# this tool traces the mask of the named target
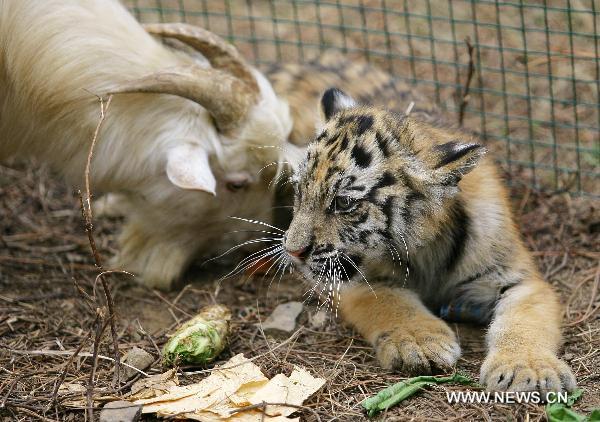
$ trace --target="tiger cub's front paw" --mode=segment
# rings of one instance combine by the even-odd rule
[[[429,321],[420,321],[413,326],[402,325],[390,331],[382,332],[375,341],[375,346],[377,357],[382,366],[387,369],[398,369],[410,373],[430,373],[433,366],[442,369],[449,369],[456,363],[461,351],[455,335],[448,325],[436,318]]]
[[[503,352],[498,351],[489,353],[481,368],[480,381],[490,391],[535,391],[546,392],[573,391],[576,387],[575,377],[567,364],[550,352],[539,351],[521,352],[516,351],[510,352]]]

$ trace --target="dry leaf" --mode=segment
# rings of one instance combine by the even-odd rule
[[[267,402],[286,403],[299,406],[310,396],[318,390],[324,385],[325,380],[320,378],[315,378],[303,368],[296,367],[289,378],[282,374],[279,374],[274,377],[262,388],[253,396],[251,400],[252,404],[257,404],[263,402]],[[287,416],[298,410],[292,407],[278,406],[267,406],[266,411],[269,415],[278,415]]]
[[[163,395],[169,391],[171,387],[175,387],[179,384],[175,368],[161,374],[155,375],[145,378],[139,380],[132,385],[130,394],[127,399],[130,401],[145,399],[149,399],[154,397]]]
[[[243,353],[233,357],[226,363],[212,372],[210,376],[199,383],[181,387],[171,388],[168,393],[152,399],[135,401],[135,403],[144,405],[142,413],[155,413],[159,416],[167,416],[207,409],[224,417],[229,416],[229,409],[235,406],[235,402],[248,401],[248,399],[240,399],[241,395],[235,394],[244,386],[255,385],[259,388],[268,381],[258,367],[243,356]],[[234,402],[229,401],[230,396],[234,398]]]
[[[293,404],[299,406],[325,383],[323,379],[315,378],[302,368],[295,368],[289,378],[280,373],[270,380],[262,373],[259,367],[246,358],[242,354],[238,354],[220,367],[215,368],[209,376],[198,383],[186,386],[171,386],[162,394],[155,397],[135,400],[134,403],[143,405],[143,413],[155,413],[160,417],[184,418],[206,422],[221,421],[242,422],[279,421],[284,422],[299,421],[285,417],[297,411],[295,407],[278,406],[268,405],[265,410],[255,408],[239,412],[234,412],[244,407],[263,402],[277,402]]]

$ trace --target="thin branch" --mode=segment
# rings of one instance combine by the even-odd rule
[[[100,104],[100,119],[95,130],[90,148],[87,159],[84,176],[85,176],[86,202],[87,206],[86,209],[86,213],[89,218],[89,224],[91,225],[93,214],[92,215],[91,200],[90,175],[91,162],[93,157],[93,153],[98,137],[101,128],[104,122],[113,97],[110,95],[105,105],[103,98],[99,98]],[[96,263],[100,268],[102,266],[96,251],[95,255]]]
[[[276,402],[267,402],[263,401],[256,404],[250,405],[236,409],[231,410],[229,415],[232,415],[250,410],[254,410],[258,409],[262,410],[263,414],[270,416],[274,416],[266,414],[266,406],[275,406],[288,407],[293,408],[299,410],[306,410],[312,412],[316,419],[320,422],[321,418],[315,410],[309,407],[305,406],[298,405],[286,403]]]
[[[53,391],[52,396],[52,400],[48,404],[47,410],[51,405],[57,403],[57,395],[61,385],[62,385],[65,380],[70,366],[74,360],[79,354],[89,339],[91,335],[91,330],[85,337],[73,354],[69,358],[65,364],[62,372],[58,379]],[[95,326],[96,322],[95,320],[94,324]]]
[[[600,265],[598,265],[594,278],[594,283],[587,308],[582,316],[576,320],[568,323],[566,326],[571,327],[579,324],[585,321],[594,315],[594,313],[600,309],[600,305],[592,309],[592,307],[596,300],[596,296],[599,289],[600,281]],[[576,287],[568,302],[568,306],[569,305],[576,291],[591,278],[587,278]]]
[[[37,414],[37,413],[25,406],[18,404],[14,403],[10,403],[6,405],[9,407],[13,407],[19,409],[18,411],[34,418],[41,421],[46,422],[58,422],[57,420],[48,418],[42,415]]]
[[[7,349],[10,353],[24,355],[47,356],[63,356],[61,355],[71,356],[75,351],[57,350],[35,350],[25,351],[13,349]],[[128,364],[124,362],[119,363],[125,367],[127,367],[142,375],[146,377],[150,376],[149,374],[139,369],[132,365]],[[99,354],[97,356],[98,359],[106,360],[114,363],[115,362],[114,358]],[[79,355],[81,357],[93,357],[94,355],[88,352],[80,352]],[[2,407],[2,403],[0,403],[0,408]],[[29,376],[27,373],[24,377]]]
[[[470,97],[469,92],[471,83],[474,73],[475,68],[473,54],[474,48],[468,36],[465,40],[469,57],[469,62],[468,69],[467,78],[462,95],[461,100],[459,111],[459,126],[462,127],[463,125],[465,111],[469,101]]]
[[[102,335],[106,328],[108,321],[102,322],[104,316],[101,308],[97,308],[97,316],[94,322],[96,326],[96,332],[93,344],[92,365],[86,389],[87,407],[87,412],[90,421],[94,421],[93,393],[94,389],[94,381],[98,360],[98,350]]]
[[[93,234],[93,216],[91,204],[92,193],[91,193],[90,170],[95,146],[97,142],[99,133],[107,115],[112,99],[112,95],[110,95],[105,105],[103,98],[99,98],[100,106],[100,117],[93,136],[88,155],[84,173],[86,194],[85,202],[80,191],[79,196],[83,219],[85,224],[85,229],[92,251],[96,267],[101,270],[103,269],[101,257],[97,249]],[[113,385],[120,385],[120,357],[118,343],[118,334],[116,328],[114,304],[109,285],[104,276],[105,272],[101,272],[97,277],[100,281],[102,285],[106,299],[108,310],[108,321],[110,325],[113,344],[113,352],[117,370],[114,371],[113,380]],[[98,344],[94,344],[94,351],[98,348]],[[97,342],[102,339],[96,337]],[[93,383],[93,376],[90,381]]]

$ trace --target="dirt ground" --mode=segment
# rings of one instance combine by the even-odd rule
[[[45,171],[33,165],[16,168],[0,167],[0,358],[0,418],[4,420],[83,420],[85,411],[65,406],[73,394],[57,392],[59,383],[87,385],[92,365],[95,307],[103,304],[102,289],[94,283],[97,274],[83,227],[77,196]],[[321,328],[312,328],[308,318],[315,312],[315,303],[308,304],[300,317],[300,327],[293,340],[278,348],[287,339],[264,336],[256,324],[270,314],[276,305],[291,300],[303,300],[304,286],[288,278],[269,287],[270,279],[243,277],[216,282],[229,266],[209,268],[197,266],[189,270],[176,290],[166,293],[151,290],[120,274],[109,279],[116,309],[120,354],[135,346],[143,348],[157,358],[148,373],[162,372],[158,351],[174,328],[213,300],[230,306],[233,312],[233,332],[229,345],[218,363],[242,351],[248,357],[258,357],[255,361],[269,377],[280,372],[288,374],[296,364],[327,380],[326,386],[305,404],[316,412],[300,411],[303,420],[341,420],[358,420],[364,418],[359,404],[362,400],[404,377],[378,367],[372,348],[350,330],[333,321]],[[524,236],[546,278],[561,293],[565,308],[565,345],[562,354],[574,370],[584,395],[574,408],[585,413],[600,405],[600,213],[598,202],[561,195],[544,196],[525,190],[513,192],[515,210]],[[544,407],[537,405],[447,405],[445,391],[462,388],[454,386],[438,386],[422,393],[381,416],[378,420],[544,420]],[[453,324],[464,350],[456,368],[476,378],[484,355],[483,328],[460,324]],[[94,396],[128,393],[131,381],[116,390],[111,386],[113,368],[110,330],[106,329],[99,340],[99,359],[94,380]],[[103,257],[113,253],[114,236],[119,220],[99,219],[94,233]],[[201,375],[179,376],[183,384],[200,379]],[[86,297],[96,298],[97,305],[92,304]],[[78,357],[70,358],[80,348]]]

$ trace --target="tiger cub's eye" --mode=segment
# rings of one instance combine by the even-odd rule
[[[339,196],[335,198],[335,210],[338,211],[344,212],[349,210],[353,207],[354,203],[352,199],[348,196]]]

